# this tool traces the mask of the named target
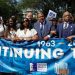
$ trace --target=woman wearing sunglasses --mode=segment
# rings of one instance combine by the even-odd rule
[[[27,41],[33,40],[37,40],[38,38],[37,31],[35,29],[31,28],[29,24],[29,20],[26,18],[22,21],[20,29],[18,29],[16,33],[16,37],[18,37],[17,41],[18,40],[29,40]]]

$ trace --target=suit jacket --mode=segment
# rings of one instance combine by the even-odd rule
[[[49,34],[50,34],[51,23],[50,22],[45,20],[43,25],[44,25],[43,33],[43,37],[41,35],[40,24],[40,22],[38,21],[34,24],[34,28],[37,32],[39,37],[39,39],[44,39],[42,38],[48,35]]]
[[[75,24],[74,24],[71,22],[70,22],[67,30],[68,34],[67,32],[65,38],[72,35],[75,35]],[[63,33],[63,29],[64,31],[63,27],[64,23],[61,23],[57,25],[57,33],[59,38],[64,38]]]

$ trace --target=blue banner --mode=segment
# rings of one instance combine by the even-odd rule
[[[75,41],[74,39],[70,42],[65,39],[51,39],[47,41],[42,40],[40,41],[23,41],[13,42],[10,40],[0,39],[0,72],[10,73],[14,72],[18,74],[19,75],[19,74],[26,75],[60,75],[58,74],[66,75],[64,74],[69,75],[75,75]]]

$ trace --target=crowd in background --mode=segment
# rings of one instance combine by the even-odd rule
[[[2,17],[0,17],[0,38],[9,39],[13,41],[17,41],[26,40],[28,41],[33,40],[47,40],[51,38],[68,38],[66,39],[70,40],[75,37],[75,29],[74,18],[70,12],[66,11],[63,13],[63,14],[62,18],[56,19],[58,18],[46,19],[46,17],[45,17],[43,12],[38,12],[37,17],[37,19],[35,19],[33,18],[33,14],[34,13],[30,12],[27,13],[25,18],[22,18],[24,19],[20,22],[19,23],[15,16],[12,16],[8,18],[4,23],[4,21]]]

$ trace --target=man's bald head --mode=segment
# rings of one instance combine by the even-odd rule
[[[67,21],[66,22],[70,21],[70,16],[71,18],[70,12],[67,11],[63,13],[63,21]]]

